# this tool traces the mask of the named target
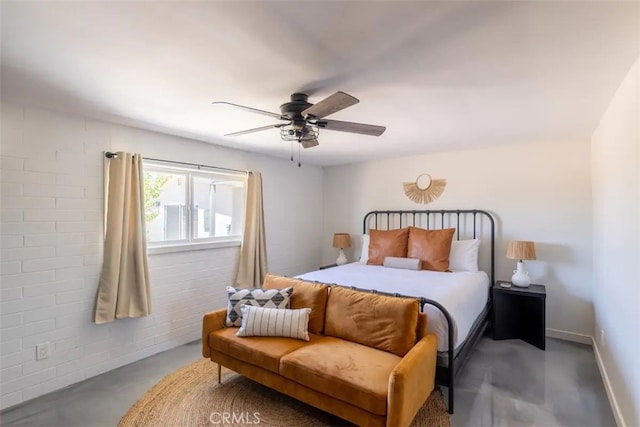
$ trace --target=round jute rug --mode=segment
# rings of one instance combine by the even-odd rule
[[[229,425],[242,426],[343,426],[351,424],[347,422],[252,381],[224,368],[222,384],[217,384],[217,365],[207,359],[202,359],[167,376],[145,393],[120,420],[118,427],[140,427],[149,426],[178,427]],[[436,389],[418,413],[411,426],[449,427],[451,423],[441,391]]]

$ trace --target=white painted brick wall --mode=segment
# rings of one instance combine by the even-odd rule
[[[306,165],[301,168],[284,161],[203,143],[43,110],[3,103],[1,107],[0,186],[0,408],[6,408],[104,372],[199,338],[202,314],[225,305],[225,286],[232,284],[237,270],[239,249],[235,247],[149,256],[153,315],[139,319],[124,319],[98,326],[91,321],[103,250],[103,154],[105,150],[139,152],[148,157],[258,170],[263,173],[268,256],[270,271],[277,274],[294,275],[317,268],[321,259],[322,197],[322,169]],[[35,345],[51,342],[51,357],[39,361],[35,360]]]

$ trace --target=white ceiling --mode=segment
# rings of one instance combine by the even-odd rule
[[[319,146],[302,152],[305,164],[333,165],[386,157],[500,144],[589,138],[620,82],[640,53],[640,2],[580,2],[305,2],[3,2],[2,7],[2,98],[286,158],[290,155],[290,144],[281,140],[276,129],[239,137],[222,137],[226,133],[271,124],[278,120],[210,103],[214,101],[227,101],[276,112],[295,90],[309,93],[314,103],[340,89],[360,99],[361,103],[332,115],[332,119],[361,122],[388,126],[381,138],[322,130]]]

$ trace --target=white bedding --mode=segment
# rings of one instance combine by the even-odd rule
[[[436,272],[423,270],[417,271],[389,268],[356,262],[337,267],[306,273],[297,277],[306,280],[337,284],[392,293],[429,298],[442,304],[451,314],[454,324],[454,348],[458,347],[466,338],[474,322],[485,306],[489,295],[489,278],[485,272]],[[424,309],[428,316],[428,330],[438,336],[438,351],[448,351],[447,321],[443,313],[434,306],[427,304]]]

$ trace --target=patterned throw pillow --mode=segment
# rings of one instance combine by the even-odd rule
[[[233,287],[227,287],[228,299],[228,306],[227,311],[226,326],[241,326],[242,314],[241,307],[247,304],[258,307],[266,307],[278,309],[288,309],[290,306],[290,297],[292,293],[292,287],[281,289],[264,290],[260,288],[255,288],[237,289]]]
[[[242,337],[253,336],[276,337],[287,337],[309,341],[308,327],[310,308],[294,309],[285,309],[263,308],[246,305],[242,307],[242,319],[241,326],[236,335]]]

